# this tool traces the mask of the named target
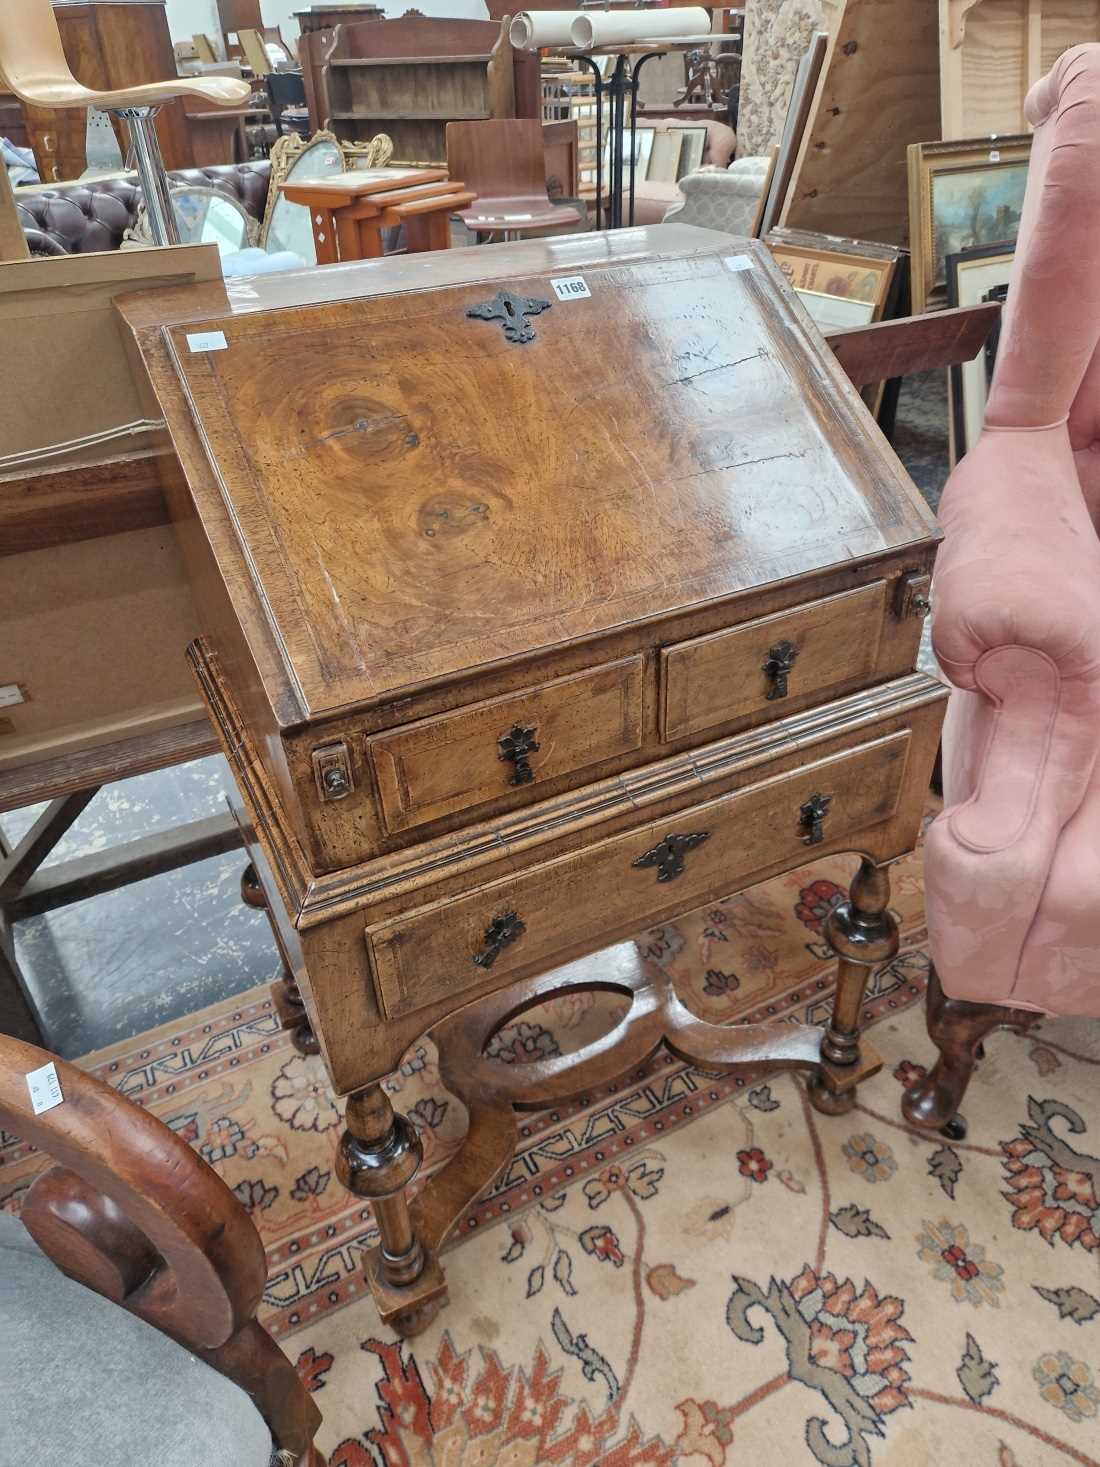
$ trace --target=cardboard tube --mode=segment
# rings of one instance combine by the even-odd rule
[[[709,10],[693,7],[653,9],[644,10],[583,12],[573,20],[570,33],[573,46],[584,49],[610,47],[618,44],[628,44],[640,39],[674,39],[709,34],[711,30],[711,16]]]
[[[511,22],[509,29],[509,38],[512,46],[518,49],[538,49],[549,46],[571,46],[571,24],[584,14],[580,11],[536,11],[518,13]]]

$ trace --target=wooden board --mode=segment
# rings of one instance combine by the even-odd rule
[[[1025,130],[1024,102],[1028,89],[1053,66],[1059,55],[1073,45],[1100,40],[1100,0],[939,0],[942,136],[945,140],[999,133],[1015,133]]]
[[[58,763],[89,749],[196,722],[202,711],[183,657],[198,620],[162,495],[159,470],[175,463],[173,455],[151,452],[167,445],[163,430],[0,468],[0,585],[0,682],[26,688],[26,701],[5,709],[0,731],[0,772],[20,768],[23,787],[53,780]],[[224,292],[215,245],[37,259],[0,265],[0,338],[19,343],[20,392],[0,396],[0,441],[5,453],[49,449],[59,442],[144,419],[150,410],[133,378],[112,302],[136,286],[205,283]]]
[[[908,241],[907,145],[938,138],[940,129],[938,16],[930,0],[848,0],[832,34],[780,225],[901,245]]]
[[[29,258],[29,249],[15,207],[14,197],[6,167],[0,165],[0,262],[21,261]]]
[[[0,394],[0,441],[3,456],[44,448],[144,419],[147,411],[134,382],[113,308],[114,296],[145,287],[221,280],[219,256],[214,244],[31,259],[0,264],[0,338],[19,342],[20,392]],[[147,446],[141,439],[118,440],[117,453]],[[77,453],[51,458],[48,465],[56,468],[81,456]],[[100,461],[104,455],[101,448],[89,457]],[[0,459],[0,477],[9,471]],[[66,407],[61,420],[58,405]]]

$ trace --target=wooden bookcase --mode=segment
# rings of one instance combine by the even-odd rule
[[[536,56],[513,52],[505,26],[497,22],[404,17],[390,21],[354,22],[338,26],[333,33],[320,70],[317,125],[329,128],[346,141],[364,142],[382,131],[394,140],[394,162],[440,164],[446,161],[445,133],[447,122],[536,115],[534,111],[517,108],[517,90],[537,93],[537,85],[517,88],[517,68],[537,67]]]

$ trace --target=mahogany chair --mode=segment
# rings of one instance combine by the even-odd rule
[[[154,243],[165,245],[180,242],[170,200],[166,173],[155,128],[155,116],[161,104],[186,95],[216,106],[241,108],[251,93],[248,82],[225,76],[173,78],[111,91],[96,91],[83,86],[73,74],[64,50],[60,31],[50,0],[0,0],[0,72],[13,93],[27,105],[48,108],[101,108],[123,118],[128,124]]]
[[[953,686],[943,735],[944,809],[929,830],[925,850],[926,903],[934,968],[928,1002],[928,1031],[939,1052],[936,1065],[905,1094],[903,1111],[912,1124],[938,1129],[954,1121],[985,1037],[998,1027],[1024,1030],[1044,1015],[1100,1016],[1100,313],[1100,44],[1067,50],[1028,94],[1024,113],[1035,130],[1015,257],[982,434],[951,475],[938,512],[946,534],[935,569],[933,645],[941,667]]]
[[[21,1221],[0,1210],[0,1374],[4,1398],[0,1416],[0,1463],[94,1463],[115,1467],[147,1462],[169,1467],[323,1467],[313,1441],[321,1415],[290,1362],[254,1317],[267,1278],[263,1247],[247,1212],[205,1162],[161,1121],[73,1065],[54,1059],[63,1101],[36,1116],[25,1077],[51,1061],[49,1053],[11,1038],[0,1036],[0,1127],[59,1162],[36,1179],[24,1196]]]
[[[542,123],[537,119],[494,119],[481,121],[448,123],[446,129],[447,166],[450,177],[464,180],[465,187],[477,194],[477,203],[457,215],[476,236],[501,233],[506,239],[517,238],[534,231],[582,222],[580,213],[568,205],[553,205],[548,197]]]

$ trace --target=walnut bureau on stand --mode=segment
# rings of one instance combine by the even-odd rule
[[[425,255],[129,297],[119,309],[169,427],[183,472],[166,486],[205,627],[189,654],[238,786],[242,824],[253,856],[244,896],[267,907],[288,967],[279,1009],[302,1047],[319,1046],[336,1092],[349,1098],[338,1168],[355,1195],[372,1199],[381,1239],[366,1267],[383,1319],[405,1334],[424,1327],[446,1297],[438,1252],[465,1208],[511,1159],[516,1108],[552,1103],[624,1074],[662,1045],[707,1069],[801,1069],[820,1110],[841,1113],[878,1062],[858,1034],[866,980],[897,948],[886,869],[917,841],[946,693],[915,667],[937,533],[924,504],[761,244],[673,225]],[[657,967],[581,960],[638,931],[831,852],[862,855],[850,897],[827,927],[840,967],[833,1019],[825,1031],[792,1024],[721,1027],[694,1018]],[[485,1057],[490,1037],[519,1013],[570,986],[611,988],[633,998],[627,1018],[581,1053],[507,1071]],[[458,1153],[409,1201],[421,1143],[379,1084],[425,1032],[438,1042],[444,1079],[468,1104],[470,1132]]]

